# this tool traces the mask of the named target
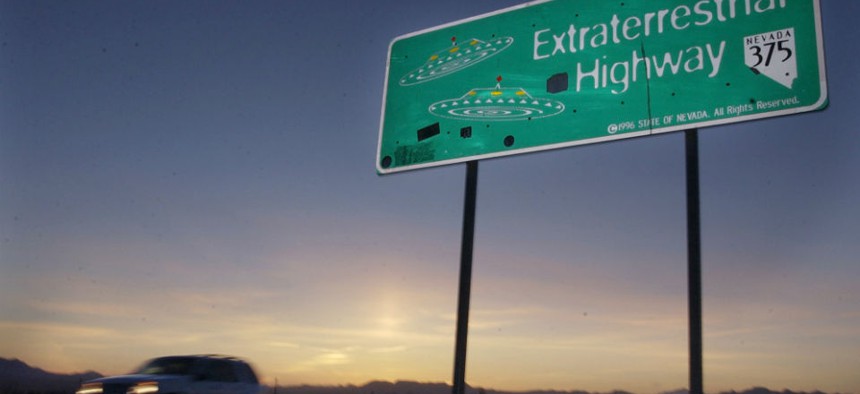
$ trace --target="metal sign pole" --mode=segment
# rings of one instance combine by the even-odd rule
[[[698,147],[698,134],[697,129],[685,130],[686,164],[687,205],[688,270],[688,308],[689,330],[689,364],[690,394],[703,394],[702,322],[701,279],[701,244],[700,221],[699,170]]]
[[[466,185],[465,190],[462,241],[461,246],[461,263],[458,302],[454,373],[452,394],[464,394],[465,388],[466,355],[467,343],[470,297],[474,233],[477,189],[478,161],[474,160],[467,163]]]

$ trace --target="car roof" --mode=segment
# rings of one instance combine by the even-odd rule
[[[222,360],[242,362],[246,362],[246,361],[238,357],[228,355],[216,354],[192,354],[190,355],[176,355],[164,356],[153,358],[156,359],[179,358],[194,358],[217,359]]]

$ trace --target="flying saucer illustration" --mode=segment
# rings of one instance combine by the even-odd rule
[[[400,79],[399,84],[403,86],[413,85],[436,79],[456,72],[478,63],[500,53],[509,47],[515,40],[511,37],[500,37],[485,41],[473,38],[462,44],[458,44],[455,37],[452,40],[452,47],[440,50],[430,56],[422,66],[406,74]]]
[[[565,107],[563,103],[549,99],[533,97],[522,88],[503,88],[498,85],[494,88],[474,88],[459,98],[443,100],[430,105],[428,109],[431,114],[444,118],[492,121],[515,121],[535,119],[553,116],[563,112]]]

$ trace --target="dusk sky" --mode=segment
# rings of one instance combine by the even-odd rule
[[[401,380],[452,382],[465,166],[459,164],[378,177],[375,166],[388,44],[397,36],[519,4],[502,0],[81,1],[0,0],[0,357],[18,359],[53,372],[126,373],[148,358],[171,354],[222,353],[250,359],[266,383],[332,385]],[[497,389],[622,390],[651,394],[688,387],[684,133],[667,134],[481,161],[479,177],[467,384]],[[707,128],[699,130],[702,202],[704,387],[708,393],[753,387],[860,394],[860,55],[860,1],[824,0],[821,4],[830,106],[821,111]]]

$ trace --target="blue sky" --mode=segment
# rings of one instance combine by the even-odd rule
[[[1,1],[0,15],[0,353],[54,371],[126,372],[148,357],[186,353],[227,353],[249,358],[269,384],[359,384],[375,379],[450,382],[452,376],[459,248],[465,167],[456,165],[379,177],[374,168],[388,43],[396,36],[517,4],[513,1],[325,1],[265,2]],[[467,382],[471,385],[516,390],[544,388],[655,393],[687,386],[684,135],[669,134],[484,161],[480,171]],[[860,393],[860,263],[860,135],[856,17],[860,2],[826,0],[822,5],[830,104],[825,111],[700,129],[703,247],[705,391],[757,387]]]

